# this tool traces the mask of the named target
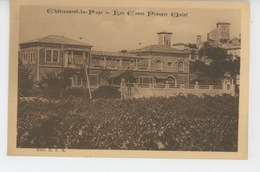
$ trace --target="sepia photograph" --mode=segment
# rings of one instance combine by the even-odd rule
[[[66,156],[131,157],[196,158],[247,159],[247,122],[249,35],[249,3],[230,3],[232,7],[223,2],[193,2],[193,6],[187,3],[175,2],[177,6],[161,3],[161,7],[156,3],[118,4],[61,4],[49,3],[29,4],[30,1],[11,1],[11,26],[9,92],[9,155]]]

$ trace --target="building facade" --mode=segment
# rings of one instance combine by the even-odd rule
[[[31,68],[36,81],[38,81],[49,72],[54,72],[59,73],[62,69],[69,68],[78,71],[70,79],[72,83],[68,84],[72,87],[85,87],[84,76],[80,71],[82,69],[88,70],[88,74],[84,74],[89,76],[89,85],[91,88],[95,88],[102,84],[102,77],[100,73],[102,69],[106,69],[110,72],[109,84],[116,85],[120,85],[124,73],[129,70],[132,71],[135,79],[134,84],[145,87],[152,84],[156,87],[159,87],[167,82],[173,87],[176,87],[181,84],[189,85],[189,52],[175,49],[171,47],[171,33],[165,32],[160,32],[158,35],[158,44],[149,46],[136,50],[116,52],[96,51],[91,50],[92,45],[61,36],[51,35],[31,41],[20,43],[19,55],[21,60],[24,65]]]
[[[129,51],[139,57],[143,57],[148,60],[148,72],[136,73],[136,74],[139,79],[139,83],[146,83],[150,82],[159,87],[165,83],[169,83],[171,87],[176,87],[179,85],[189,85],[189,59],[190,51],[180,50],[174,48],[168,43],[171,42],[171,37],[172,33],[166,32],[158,32],[158,44],[147,46],[140,49]],[[164,41],[161,39],[164,38]]]
[[[89,63],[90,53],[92,47],[91,45],[74,40],[61,36],[54,35],[50,35],[45,37],[30,41],[20,43],[19,55],[21,60],[24,65],[32,69],[32,73],[36,81],[41,81],[42,76],[46,75],[46,73],[50,72],[54,72],[59,73],[62,68],[70,68],[78,70]],[[72,83],[71,84],[72,86],[76,85],[82,85],[82,79],[74,75],[71,79]]]

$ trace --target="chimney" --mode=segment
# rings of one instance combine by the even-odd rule
[[[170,47],[171,47],[171,37],[172,33],[168,32],[161,32],[157,33],[158,35],[158,44],[163,46]]]
[[[198,46],[201,42],[201,35],[197,35],[197,44]]]

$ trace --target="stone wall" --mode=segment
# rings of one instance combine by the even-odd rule
[[[148,88],[134,87],[130,87],[122,86],[122,84],[120,89],[122,97],[123,98],[141,98],[146,97],[146,98],[155,96],[158,97],[168,97],[177,95],[181,93],[184,95],[191,94],[193,94],[200,97],[204,94],[206,94],[212,96],[226,94],[231,94],[233,97],[235,94],[235,86],[233,85],[228,86],[223,86],[223,88],[221,89],[213,89],[213,86],[209,86],[209,88],[199,88],[199,86],[193,89],[189,89],[182,86],[179,88],[151,88],[153,87]]]

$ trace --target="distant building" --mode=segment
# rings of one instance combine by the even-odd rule
[[[211,40],[215,42],[225,42],[225,41],[230,39],[230,23],[224,22],[219,22],[216,24],[217,26],[218,27],[208,33],[207,35],[207,39],[208,41]]]
[[[197,39],[196,44],[198,49],[202,48],[203,44],[202,40],[202,36],[201,35],[197,35]]]
[[[223,48],[230,56],[231,57],[225,60],[234,60],[240,57],[241,43],[241,34],[239,34],[239,38],[235,38],[237,37],[231,39],[230,36],[230,27],[231,23],[221,22],[219,22],[216,24],[217,26],[218,27],[207,34],[207,41],[211,44],[217,47]],[[198,37],[197,41],[199,39]]]
[[[227,43],[222,45],[222,48],[226,50],[227,54],[229,54],[231,57],[232,58],[228,60],[234,60],[240,57],[241,56],[240,52],[241,48],[241,39],[237,38],[232,38],[234,39],[229,40]]]

